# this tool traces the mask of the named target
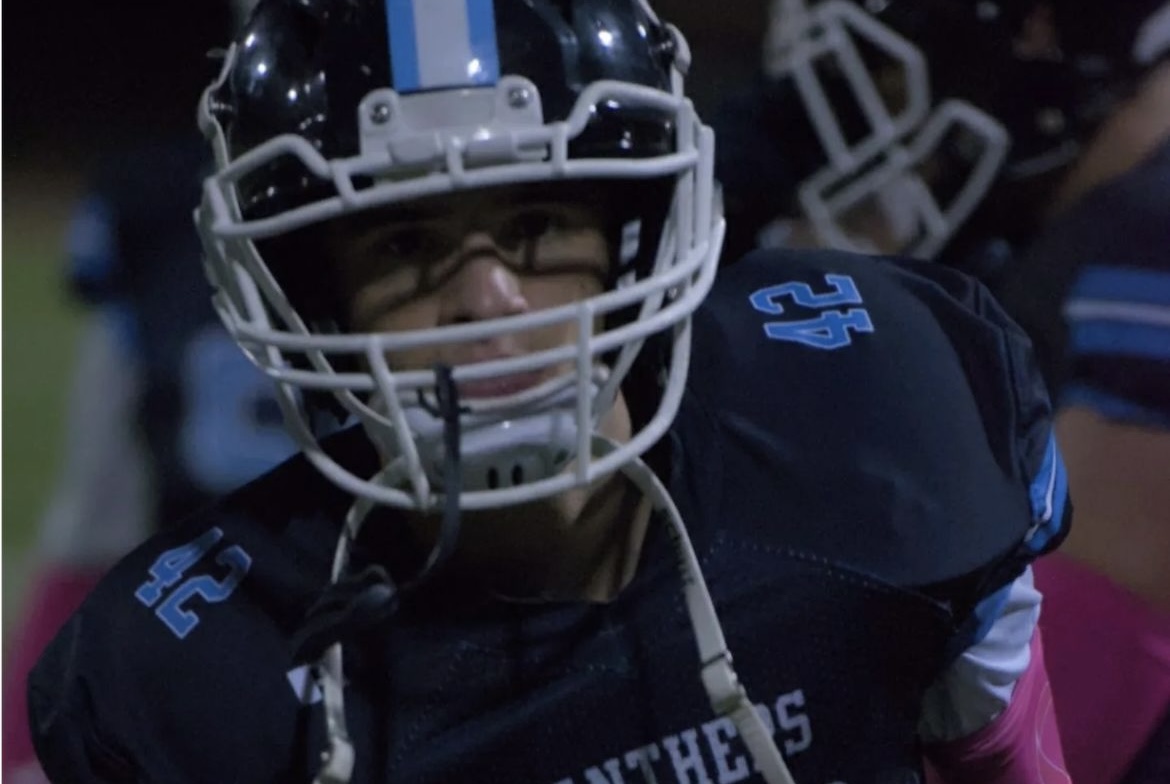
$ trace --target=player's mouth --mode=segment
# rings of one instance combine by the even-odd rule
[[[458,382],[459,397],[478,400],[510,397],[533,388],[543,383],[548,377],[548,373],[541,371],[512,374],[490,378]]]

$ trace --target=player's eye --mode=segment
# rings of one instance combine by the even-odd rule
[[[379,261],[391,265],[407,262],[412,263],[425,260],[437,254],[441,244],[435,232],[428,227],[420,226],[404,225],[380,233],[368,251],[377,257]]]
[[[570,228],[568,217],[563,211],[544,207],[524,208],[510,216],[500,228],[496,239],[503,247],[514,249],[527,242],[538,240],[550,234]]]

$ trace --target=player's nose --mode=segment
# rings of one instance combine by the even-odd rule
[[[477,232],[466,237],[459,250],[462,257],[459,261],[457,270],[445,289],[442,316],[443,322],[448,324],[491,319],[521,314],[529,310],[529,304],[523,294],[519,274],[505,261],[504,253],[487,233]]]

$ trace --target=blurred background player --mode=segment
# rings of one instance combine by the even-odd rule
[[[1070,110],[1070,81],[1062,64],[1041,44],[1021,42],[1032,0],[981,2],[973,0],[885,0],[878,2],[772,0],[763,50],[763,66],[755,81],[722,103],[717,127],[732,143],[721,145],[719,165],[736,244],[816,245],[947,260],[989,274],[1004,244],[1026,243],[1039,226],[1042,200],[1078,150]]]
[[[978,273],[1034,338],[1045,373],[1062,406],[1058,432],[1067,456],[1078,521],[1063,554],[1037,567],[1037,583],[1046,596],[1043,629],[1069,767],[1076,781],[1119,782],[1132,763],[1134,781],[1162,781],[1170,752],[1165,724],[1170,701],[1170,413],[1170,5],[1162,0],[1123,3],[937,0],[809,3],[777,0],[772,5],[762,76],[752,88],[726,102],[716,122],[732,244],[822,245],[919,255]]]
[[[1044,627],[1050,646],[1049,664],[1071,771],[1082,780],[1112,784],[1133,771],[1127,782],[1146,784],[1170,781],[1170,508],[1170,234],[1170,3],[1160,0],[1113,3],[1062,0],[1051,4],[1056,41],[1077,80],[1082,152],[1054,192],[1043,229],[1012,265],[1000,291],[1001,299],[1033,337],[1041,361],[1059,397],[1058,435],[1065,450],[1078,520],[1061,556],[1038,567],[1037,580],[1047,598]]]
[[[40,523],[31,559],[34,563],[19,621],[6,637],[3,701],[3,773],[39,780],[27,726],[24,679],[40,651],[106,569],[153,531],[159,521],[173,521],[255,476],[296,450],[284,429],[269,380],[244,358],[212,309],[191,211],[211,163],[205,144],[191,121],[186,134],[165,135],[106,156],[76,206],[66,234],[65,286],[73,299],[89,310],[79,342],[68,403],[65,450],[50,502]],[[233,23],[240,24],[252,3],[232,3]]]

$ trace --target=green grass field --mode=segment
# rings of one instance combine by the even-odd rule
[[[71,376],[75,338],[84,314],[68,303],[61,285],[63,226],[76,190],[76,175],[20,172],[6,160],[3,191],[2,322],[3,331],[2,498],[3,588],[3,625],[7,630],[23,593],[28,547],[32,542],[55,476],[64,436],[64,407]]]

